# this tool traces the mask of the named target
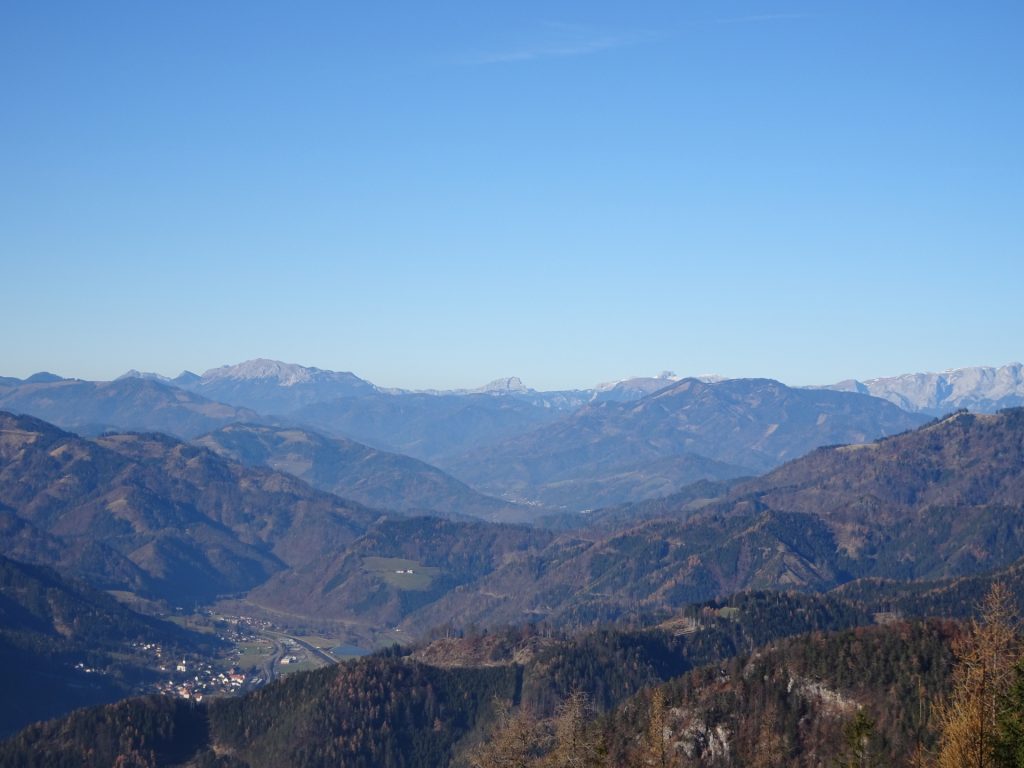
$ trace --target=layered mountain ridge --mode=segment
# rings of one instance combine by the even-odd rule
[[[961,415],[909,434],[960,446],[935,467],[920,470],[932,490],[914,490],[915,476],[890,475],[888,446],[900,445],[899,467],[917,466],[904,459],[940,450],[902,435],[876,444],[871,440],[908,431],[923,420],[880,399],[857,393],[794,389],[771,380],[664,379],[653,392],[635,401],[595,401],[565,416],[533,405],[514,394],[394,395],[361,382],[368,394],[302,407],[296,414],[337,435],[339,422],[377,428],[391,424],[390,438],[436,453],[484,438],[470,453],[443,462],[460,480],[421,463],[297,426],[219,424],[195,446],[152,434],[108,434],[90,441],[26,417],[3,416],[0,509],[5,554],[66,569],[103,585],[178,598],[258,591],[267,607],[285,608],[301,591],[304,608],[341,618],[367,614],[422,630],[447,615],[478,616],[481,622],[523,616],[615,615],[627,594],[653,605],[685,598],[704,599],[736,589],[782,585],[821,590],[861,576],[939,577],[1005,565],[1019,549],[1012,496],[996,496],[987,476],[954,493],[949,477],[966,451],[950,424],[967,424],[981,446],[994,439],[985,425],[1013,424],[1014,410],[989,417]],[[167,399],[185,411],[225,407],[224,419],[250,414],[239,406],[224,406],[165,383],[134,377],[106,384],[65,380],[2,385],[0,398],[55,408],[54,397],[68,390],[89,422],[109,392]],[[475,491],[474,487],[548,507],[587,508],[675,495],[681,506],[649,504],[633,527],[628,509],[598,516],[604,527],[555,536],[547,532],[485,528],[458,519],[466,513],[493,519],[517,507]],[[350,385],[352,376],[258,361],[207,378],[292,390],[320,380]],[[429,520],[381,521],[381,513],[335,495],[408,514],[434,510],[454,519],[446,529]],[[382,564],[394,559],[431,569],[408,584],[386,576]],[[734,486],[736,478],[772,469],[824,444],[865,445],[814,452],[760,478]],[[867,483],[852,501],[833,487],[849,466],[860,467],[849,488]],[[983,454],[980,465],[1012,477],[1013,466]],[[439,435],[439,423],[451,427],[446,444],[422,445],[422,435]],[[800,471],[808,487],[799,497],[782,494]],[[968,544],[949,549],[965,521],[973,521]],[[885,493],[892,486],[918,503],[902,507]],[[678,492],[690,482],[716,480],[692,494]],[[373,607],[351,601],[380,590]],[[499,391],[521,393],[521,387],[507,379]],[[401,547],[389,544],[383,530],[402,538]],[[137,406],[152,419],[162,408]],[[982,529],[996,538],[976,539]]]
[[[0,413],[0,524],[7,530],[0,542],[10,557],[59,567],[82,576],[100,587],[133,590],[178,600],[209,599],[218,594],[249,590],[278,571],[312,560],[357,538],[380,514],[316,490],[289,475],[229,462],[207,450],[159,434],[117,434],[89,441],[36,419]]]
[[[790,388],[769,379],[738,379],[713,382],[685,378],[631,403],[607,401],[586,406],[558,422],[443,465],[479,489],[499,496],[531,498],[547,505],[580,509],[664,496],[700,479],[721,480],[760,473],[824,444],[859,443],[910,429],[924,421],[876,398],[855,394]]]
[[[0,386],[0,410],[31,415],[66,428],[89,434],[99,434],[108,430],[158,431],[188,439],[236,421],[259,421],[263,417],[249,409],[212,400],[152,378],[128,377],[109,382],[93,382],[74,379],[30,380],[7,386]]]
[[[298,477],[316,488],[374,507],[410,514],[436,513],[459,518],[477,517],[495,520],[528,519],[529,511],[504,501],[478,493],[457,479],[428,464],[409,457],[377,450],[344,438],[330,438],[315,432],[295,428],[245,424],[232,424],[198,438],[193,442],[222,456],[249,466],[266,466]]]
[[[674,382],[633,403],[594,402],[558,424],[573,440],[543,426],[532,444],[556,452],[585,434],[593,447],[588,470],[612,478],[618,449],[647,467],[658,466],[644,451],[700,447],[720,462],[740,456],[773,469],[758,478],[699,483],[665,498],[593,513],[594,526],[581,523],[562,532],[460,519],[391,516],[315,489],[301,479],[341,478],[341,485],[403,500],[451,495],[453,508],[482,501],[474,491],[428,466],[297,428],[265,425],[228,425],[200,439],[215,450],[155,433],[104,434],[89,440],[30,417],[0,413],[0,555],[53,566],[104,588],[120,588],[173,601],[210,600],[230,592],[245,609],[342,622],[370,642],[387,636],[421,637],[433,630],[543,622],[546,627],[577,628],[639,616],[674,615],[686,606],[753,590],[832,591],[859,606],[927,606],[974,599],[996,573],[1019,590],[1024,565],[1024,408],[989,414],[959,412],[914,428],[921,419],[879,399],[853,393],[793,389],[769,380],[687,381]],[[802,444],[836,442],[796,457]],[[501,466],[502,460],[481,450],[481,462]],[[405,491],[393,478],[421,478]],[[711,611],[732,618],[736,602]],[[699,633],[704,613],[683,627]],[[868,437],[881,423],[889,433],[879,440]]]
[[[497,570],[472,587],[448,596],[409,618],[410,625],[430,625],[450,616],[472,617],[479,625],[502,624],[532,614],[554,622],[616,618],[635,608],[680,605],[748,589],[795,589],[821,591],[861,578],[941,579],[1007,568],[1024,555],[1024,408],[991,415],[961,413],[919,429],[868,444],[821,448],[756,479],[730,487],[718,500],[684,498],[655,517],[602,534],[573,533],[557,539],[536,555]]]

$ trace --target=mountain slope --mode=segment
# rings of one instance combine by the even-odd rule
[[[48,568],[20,563],[0,556],[0,665],[4,667],[5,695],[0,696],[0,734],[9,733],[35,720],[59,715],[78,707],[115,700],[131,693],[132,685],[152,674],[134,644],[158,643],[170,658],[203,647],[212,648],[214,641],[159,620],[140,615],[117,603],[114,599],[83,584],[64,579]]]
[[[960,414],[908,433],[866,445],[824,448],[728,491],[724,498],[694,508],[689,498],[681,498],[678,510],[665,508],[659,517],[609,534],[600,530],[557,538],[544,550],[507,564],[478,581],[419,610],[407,619],[408,627],[436,625],[452,614],[483,625],[509,622],[528,614],[556,622],[617,618],[638,607],[672,606],[747,589],[793,588],[823,591],[858,578],[940,579],[1001,569],[1024,557],[1024,408],[991,415]]]
[[[512,698],[516,685],[516,672],[509,668],[443,670],[398,659],[369,658],[355,664],[341,664],[310,673],[296,674],[245,697],[195,705],[185,701],[155,697],[133,699],[103,708],[75,712],[66,719],[33,726],[8,743],[0,743],[0,761],[6,766],[168,766],[197,765],[230,768],[266,768],[341,765],[363,768],[397,766],[432,768],[449,764],[454,745],[482,719],[487,718],[496,698]]]
[[[495,444],[504,439],[520,435],[536,427],[558,420],[565,413],[518,397],[491,393],[464,394],[383,393],[343,398],[309,405],[290,414],[291,418],[318,431],[349,438],[374,447],[415,457],[446,470],[445,459],[459,454]]]
[[[0,388],[0,410],[31,415],[67,429],[93,434],[108,430],[131,431],[158,431],[188,439],[235,421],[254,421],[260,418],[255,412],[213,401],[156,380],[131,377],[108,382],[93,382],[78,380],[45,381],[40,383],[27,382],[7,388]]]
[[[816,634],[783,640],[753,654],[703,668],[666,683],[656,691],[648,690],[622,705],[611,717],[605,736],[611,765],[644,765],[652,720],[660,725],[668,765],[697,765],[709,767],[783,765],[795,768],[816,768],[820,766],[910,766],[917,746],[932,747],[934,725],[929,722],[929,707],[948,687],[954,659],[952,649],[958,627],[948,622],[928,622],[853,629],[826,635]]]
[[[377,450],[343,438],[329,438],[314,432],[293,428],[280,428],[246,424],[233,424],[201,437],[193,442],[232,460],[251,466],[265,466],[297,476],[319,489],[371,506],[408,513],[433,512],[456,516],[472,516],[495,520],[526,519],[530,511],[481,494],[438,469],[416,459]]]
[[[489,449],[477,451],[441,466],[486,493],[562,505],[575,509],[614,504],[667,494],[700,479],[722,480],[762,472],[824,444],[858,443],[910,429],[925,420],[878,399],[850,393],[794,389],[774,381],[758,379],[709,382],[686,378],[636,402],[603,402],[588,406],[560,421]],[[604,479],[619,477],[615,484]]]
[[[376,512],[316,490],[290,475],[228,461],[203,448],[155,434],[110,435],[88,441],[31,418],[0,413],[0,546],[7,553],[74,572],[103,588],[128,589],[182,603],[253,591],[250,601],[286,613],[341,618],[361,626],[386,627],[460,585],[474,581],[524,552],[546,546],[552,535],[524,527],[450,521],[427,517],[389,520]]]
[[[722,719],[725,710],[712,707],[716,693],[746,735],[768,702],[809,715],[819,714],[805,704],[826,703],[835,689],[889,718],[901,737],[920,710],[906,706],[907,695],[921,683],[932,696],[948,675],[951,625],[896,625],[822,635],[870,621],[863,613],[828,598],[773,594],[738,595],[734,601],[693,606],[687,617],[646,629],[604,628],[571,636],[526,627],[440,640],[403,657],[391,653],[292,676],[240,698],[207,701],[200,705],[151,697],[75,713],[59,721],[32,726],[0,746],[0,760],[6,765],[217,765],[234,767],[347,765],[384,768],[463,765],[473,747],[502,738],[506,702],[541,720],[564,713],[563,701],[582,693],[595,706],[588,719],[602,712],[603,746],[616,766],[648,763],[636,751],[652,728],[636,721],[646,710],[652,689],[668,679],[662,691],[676,707],[665,713],[677,740],[716,736],[745,756],[752,745],[732,730],[680,729],[691,707],[702,717]],[[552,746],[550,724],[531,719],[531,727],[520,734],[535,759]],[[804,721],[795,715],[771,724],[786,737],[795,735]],[[565,765],[548,754],[544,760],[508,762],[517,765]],[[796,636],[748,656],[755,647],[788,636]],[[844,725],[836,719],[826,729],[832,735]],[[742,711],[742,692],[753,692]],[[589,738],[592,723],[582,724]]]
[[[991,415],[958,414],[899,437],[862,446],[850,446],[818,451],[733,490],[737,494],[753,494],[770,507],[823,518],[836,533],[838,546],[852,555],[880,558],[895,536],[907,538],[905,550],[893,553],[887,567],[898,570],[897,561],[904,564],[903,571],[919,579],[934,567],[951,576],[1007,564],[1007,553],[1015,552],[1016,515],[1024,504],[1024,409],[1014,409]],[[927,529],[927,540],[909,540],[922,534]],[[995,538],[985,538],[981,530],[990,531]]]
[[[12,534],[0,540],[4,549],[43,563],[67,566],[105,588],[141,589],[181,601],[250,589],[281,569],[311,561],[324,553],[337,551],[358,537],[379,514],[313,489],[291,476],[229,462],[207,450],[160,435],[111,435],[91,442],[33,418],[0,413],[0,506],[7,508],[0,519]]]
[[[534,557],[553,540],[553,533],[521,526],[451,521],[435,518],[384,519],[339,554],[325,557],[276,575],[251,593],[248,600],[260,606],[282,611],[362,622],[377,626],[393,626],[418,609],[427,606],[502,567]],[[434,625],[421,624],[408,627],[416,636],[431,629]],[[434,623],[462,622],[452,614]]]

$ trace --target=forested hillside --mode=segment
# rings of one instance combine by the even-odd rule
[[[496,721],[501,702],[549,717],[572,692],[586,692],[600,710],[610,712],[632,695],[709,662],[749,652],[768,638],[854,626],[871,619],[848,604],[819,597],[765,593],[740,596],[729,602],[695,606],[688,617],[645,628],[611,628],[576,636],[533,625],[436,641],[411,653],[399,650],[309,673],[299,673],[242,698],[209,702],[197,707],[150,698],[78,713],[56,722],[32,727],[0,747],[0,762],[5,765],[111,765],[115,755],[129,755],[141,765],[172,765],[187,759],[210,765],[214,753],[246,766],[314,766],[339,760],[346,765],[385,766],[442,766],[480,741],[482,726]]]
[[[865,445],[822,448],[757,479],[723,488],[719,499],[700,499],[700,493],[679,495],[665,503],[645,502],[637,508],[641,519],[629,524],[629,506],[598,515],[594,530],[576,529],[552,542],[546,549],[506,564],[467,589],[447,595],[408,619],[424,626],[442,623],[445,616],[458,615],[484,625],[512,623],[525,613],[572,625],[626,618],[632,611],[682,605],[749,589],[795,588],[822,592],[859,579],[939,580],[973,576],[1006,568],[1024,556],[1024,408],[989,415],[956,414],[919,429]],[[610,531],[601,520],[613,521]]]
[[[0,540],[4,553],[28,561],[58,566],[87,578],[96,586],[134,590],[184,602],[250,589],[279,570],[316,559],[322,553],[335,551],[358,537],[380,514],[313,489],[289,475],[229,462],[208,451],[159,434],[122,434],[87,440],[34,418],[0,413],[0,501],[2,524],[12,531]]]
[[[143,766],[188,765],[263,768],[314,766],[337,764],[362,768],[448,765],[454,745],[487,713],[495,699],[515,696],[517,673],[512,667],[440,670],[397,658],[380,657],[296,675],[243,698],[220,700],[200,705],[156,697],[130,700],[101,708],[77,712],[65,719],[31,727],[0,747],[0,762],[5,766]]]
[[[20,563],[0,556],[0,656],[6,695],[0,698],[0,735],[7,734],[35,720],[58,715],[77,707],[119,699],[129,694],[137,684],[153,678],[154,658],[137,647],[144,644],[159,645],[168,658],[180,658],[183,653],[211,652],[219,642],[215,638],[190,632],[173,624],[133,612],[108,595],[77,582],[66,580],[48,568]]]
[[[1017,605],[1009,590],[997,584],[968,624],[942,619],[903,621],[886,614],[881,625],[846,599],[762,592],[690,607],[684,614],[645,628],[608,628],[579,635],[561,634],[541,624],[439,639],[410,652],[396,648],[371,657],[289,677],[240,698],[209,701],[199,705],[154,698],[131,700],[30,727],[0,746],[0,764],[14,766],[186,765],[261,768],[265,766],[472,766],[476,768],[582,766],[836,766],[964,766],[964,738],[975,738],[991,768],[1009,768],[1024,743],[1024,668]]]

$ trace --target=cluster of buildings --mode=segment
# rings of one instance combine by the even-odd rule
[[[163,649],[159,643],[147,642],[132,642],[132,647],[138,651],[148,653],[155,657],[158,660],[162,660],[163,656]],[[160,669],[164,669],[162,665]]]
[[[134,649],[153,655],[156,668],[167,676],[150,689],[163,694],[202,702],[204,697],[215,695],[229,695],[236,692],[248,682],[258,684],[259,678],[250,680],[237,666],[226,670],[215,668],[213,661],[200,657],[173,657],[158,643],[139,643],[132,643]]]
[[[243,615],[235,616],[223,615],[217,617],[220,621],[224,621],[233,627],[233,633],[238,634],[257,634],[262,631],[274,629],[274,625],[268,620]],[[213,616],[212,611],[209,615]]]
[[[161,693],[199,702],[209,695],[229,695],[235,693],[248,682],[256,684],[262,681],[258,678],[249,679],[237,666],[225,671],[214,670],[210,663],[200,663],[190,666],[187,660],[183,659],[175,665],[176,679],[161,680],[156,686],[156,690]]]
[[[286,650],[285,654],[279,661],[279,665],[294,665],[306,661],[308,656],[304,648],[296,642],[290,638],[283,638],[282,641]]]

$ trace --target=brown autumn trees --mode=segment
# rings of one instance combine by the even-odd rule
[[[985,598],[980,617],[971,623],[967,632],[955,645],[956,663],[950,692],[937,706],[938,744],[934,762],[935,768],[1003,768],[1007,763],[997,753],[1008,710],[1016,705],[1008,698],[1015,681],[1015,671],[1020,663],[1022,649],[1017,615],[1012,594],[1004,584],[996,583]]]

